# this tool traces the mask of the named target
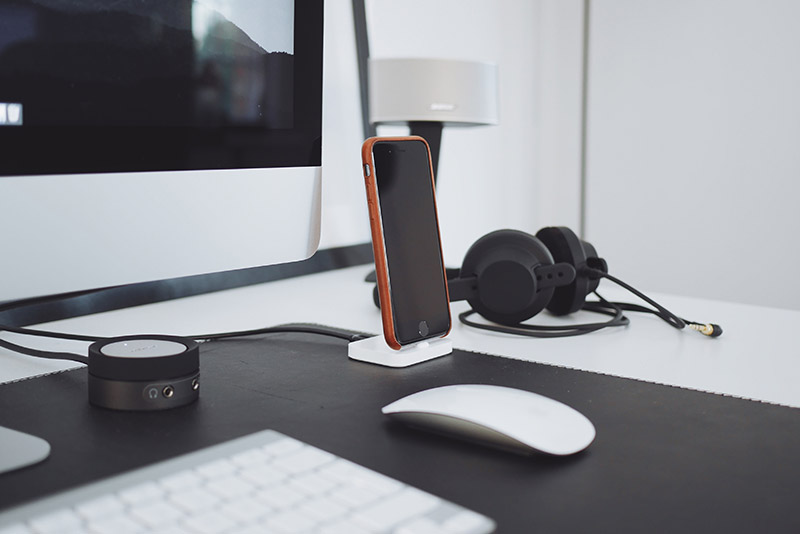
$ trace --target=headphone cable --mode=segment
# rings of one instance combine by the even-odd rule
[[[584,272],[590,276],[607,279],[632,293],[655,308],[653,309],[636,304],[617,302],[611,302],[601,298],[598,293],[594,293],[602,300],[596,303],[586,302],[583,308],[592,311],[596,311],[611,304],[625,311],[648,313],[655,315],[677,329],[689,328],[710,337],[719,337],[724,330],[717,324],[692,321],[679,317],[628,284],[617,278],[601,270],[587,267]]]
[[[477,312],[472,308],[459,314],[460,322],[474,328],[495,332],[542,338],[568,337],[586,334],[608,327],[627,326],[630,320],[622,313],[626,311],[648,313],[655,315],[677,329],[689,328],[710,337],[719,337],[722,333],[722,328],[716,323],[702,323],[681,318],[628,284],[601,270],[587,267],[582,271],[586,275],[597,278],[605,278],[634,294],[654,308],[650,308],[636,304],[608,301],[594,290],[594,294],[599,300],[595,302],[586,301],[581,310],[608,315],[613,318],[604,322],[559,326],[533,325],[521,323],[514,325],[500,325],[493,323],[481,323],[470,320],[469,317]]]
[[[459,314],[459,320],[465,325],[483,330],[540,338],[548,338],[567,337],[587,334],[604,328],[626,326],[630,323],[628,318],[624,316],[622,307],[616,303],[608,301],[595,292],[599,300],[597,304],[602,305],[590,308],[585,305],[584,310],[607,315],[613,317],[604,322],[587,323],[561,326],[533,325],[521,323],[514,325],[500,325],[492,323],[478,323],[467,318],[477,311],[470,309]]]

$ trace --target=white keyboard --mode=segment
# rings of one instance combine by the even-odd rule
[[[277,432],[267,430],[65,492],[0,514],[0,534],[108,534],[153,533],[161,534],[214,533],[291,533],[352,534],[382,532],[405,534],[455,533],[480,534],[494,531],[495,523],[486,517]]]

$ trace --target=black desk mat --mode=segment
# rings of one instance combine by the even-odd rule
[[[345,341],[312,335],[276,334],[267,336],[215,342],[201,346],[201,393],[199,402],[170,411],[154,413],[123,413],[88,406],[85,368],[0,386],[0,424],[41,436],[54,446],[50,458],[41,464],[0,476],[0,509],[15,504],[265,428],[273,428],[495,518],[499,532],[800,532],[800,410],[573,370],[458,351],[449,356],[405,369],[389,369],[348,360]],[[563,401],[587,415],[597,427],[597,440],[582,454],[566,458],[524,457],[410,429],[384,418],[379,408],[395,399],[422,389],[453,383],[490,383],[530,390]],[[543,350],[532,340],[531,350]]]

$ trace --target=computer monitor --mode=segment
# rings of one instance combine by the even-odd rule
[[[316,250],[320,234],[323,0],[114,0],[0,0],[0,264],[0,301],[254,267],[308,258]]]
[[[316,250],[320,236],[323,0],[0,0],[0,281],[0,302],[287,262],[308,257]],[[46,458],[50,447],[40,439],[0,428],[0,472],[15,469]]]

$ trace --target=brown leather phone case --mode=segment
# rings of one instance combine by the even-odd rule
[[[391,302],[390,286],[387,259],[376,179],[376,173],[373,158],[373,147],[375,143],[386,141],[422,141],[426,146],[428,153],[428,164],[430,168],[431,185],[435,201],[435,183],[433,179],[433,170],[430,155],[430,149],[426,140],[418,136],[407,136],[403,137],[373,137],[366,140],[362,146],[362,168],[365,180],[372,241],[381,310],[384,337],[388,346],[398,351],[403,347],[397,338]],[[443,270],[442,276],[446,282],[446,271],[444,269],[444,261],[442,257],[441,263]],[[437,219],[437,234],[438,232],[438,213],[435,212]],[[446,336],[449,332],[449,328],[441,337]],[[449,300],[446,283],[445,290]],[[434,200],[434,210],[436,210],[436,205]],[[441,244],[440,234],[438,238]]]

